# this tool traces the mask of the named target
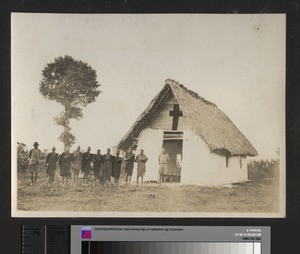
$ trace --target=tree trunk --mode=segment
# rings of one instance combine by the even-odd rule
[[[68,127],[66,126],[62,126],[64,127],[63,134],[64,136],[65,137],[68,131]],[[68,150],[67,149],[68,144],[67,143],[66,139],[64,138],[64,143],[63,141],[64,145],[64,151]]]
[[[66,122],[65,120],[66,125],[64,125],[64,132],[63,130],[64,136],[65,137],[69,130],[69,119],[67,117],[70,107],[70,106],[67,102],[65,105],[65,116]],[[64,148],[66,152],[68,146],[69,146],[68,140],[65,138],[64,138]]]

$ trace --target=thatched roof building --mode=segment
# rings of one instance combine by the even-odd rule
[[[117,147],[119,149],[126,150],[130,147],[135,147],[144,150],[149,159],[147,163],[147,172],[145,176],[145,180],[157,180],[159,176],[158,173],[158,163],[157,159],[161,149],[165,148],[170,158],[167,167],[169,171],[165,174],[168,178],[167,181],[175,181],[183,183],[204,184],[217,184],[237,182],[243,181],[247,179],[247,156],[257,156],[257,151],[247,139],[228,117],[213,103],[206,100],[194,92],[188,89],[174,80],[167,79],[163,88],[151,102],[138,118],[131,128],[119,143]]]
[[[242,133],[226,115],[213,103],[204,99],[196,93],[188,89],[174,80],[167,79],[163,88],[138,118],[131,128],[123,138],[118,145],[118,148],[125,150],[137,142],[137,138],[143,129],[147,128],[165,106],[169,99],[174,95],[183,113],[183,118],[189,119],[191,128],[203,139],[212,151],[221,154],[251,156],[257,156],[258,154],[256,150],[253,146]]]

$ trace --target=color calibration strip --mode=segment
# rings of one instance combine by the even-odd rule
[[[261,242],[246,242],[248,243],[240,242],[113,242],[91,241],[82,241],[82,254],[151,254],[261,254]]]

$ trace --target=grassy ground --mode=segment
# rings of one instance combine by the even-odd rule
[[[130,187],[124,185],[124,180],[122,180],[119,186],[101,186],[90,183],[86,186],[78,185],[73,184],[72,178],[66,186],[62,184],[60,179],[56,178],[53,186],[48,186],[48,180],[45,174],[41,173],[35,186],[29,186],[29,174],[19,173],[17,187],[17,206],[18,210],[29,211],[100,211],[153,212],[255,212],[278,212],[278,184],[276,180],[262,180],[252,181],[226,186],[213,187],[171,184],[169,183],[161,187],[155,183],[146,183],[142,186],[136,187],[134,181]]]

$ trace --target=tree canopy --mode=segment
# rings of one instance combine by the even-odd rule
[[[59,103],[64,107],[64,111],[58,116],[54,117],[55,123],[64,127],[64,132],[60,135],[59,139],[64,143],[65,147],[69,146],[75,143],[75,136],[70,131],[70,119],[76,119],[78,120],[83,117],[82,110],[90,103],[94,102],[101,91],[98,89],[100,85],[97,79],[96,71],[89,65],[79,60],[76,60],[72,57],[67,55],[55,58],[53,62],[48,63],[42,71],[42,79],[40,83],[39,90],[43,97],[49,100],[53,100]]]

